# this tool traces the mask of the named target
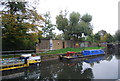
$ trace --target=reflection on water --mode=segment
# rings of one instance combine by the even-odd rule
[[[92,78],[93,78],[92,69],[90,68],[85,69],[87,70],[82,71],[83,67],[82,69],[82,62],[75,63],[75,61],[73,62],[68,62],[70,61],[66,62],[60,62],[59,64],[59,61],[54,61],[54,64],[51,65],[50,63],[49,67],[45,67],[41,68],[42,70],[41,71],[42,75],[41,73],[41,78],[42,80],[46,79],[44,80],[49,79],[78,79],[89,78],[87,79]],[[45,64],[44,62],[43,64]]]
[[[2,73],[2,78],[3,80],[10,79],[40,79],[41,74],[40,69],[40,67],[35,65],[31,65],[30,67],[23,68],[14,70],[4,71]]]
[[[66,79],[117,79],[118,77],[118,61],[120,58],[120,56],[116,55],[115,52],[112,52],[106,55],[92,57],[84,59],[78,58],[80,59],[66,60],[67,61],[54,60],[41,62],[40,66],[34,65],[31,66],[27,68],[25,68],[14,70],[8,71],[4,71],[2,77],[3,75],[3,81],[6,79],[40,79],[42,81],[46,80],[50,81],[48,80]]]

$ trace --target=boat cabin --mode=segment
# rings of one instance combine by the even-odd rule
[[[82,55],[86,56],[93,55],[105,54],[104,50],[100,49],[96,50],[86,50],[82,51]]]
[[[75,52],[68,52],[67,51],[66,56],[71,56],[75,55]]]
[[[25,67],[27,67],[31,64],[36,64],[41,62],[41,56],[39,56],[28,54],[22,54],[20,58],[8,58],[0,59],[2,63],[0,66],[2,67],[0,70],[1,71],[15,69]]]

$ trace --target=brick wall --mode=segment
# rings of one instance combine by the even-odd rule
[[[59,40],[53,40],[53,50],[60,49],[64,48],[63,47],[63,42],[65,41]]]
[[[42,51],[46,51],[50,49],[50,45],[49,47],[50,43],[50,40],[41,40],[41,43],[38,43],[36,47],[36,50],[37,52]]]
[[[72,48],[80,48],[82,43],[83,45],[84,43],[85,47],[89,47],[89,42],[84,42],[69,40],[52,40],[52,50],[55,50],[69,47]],[[36,51],[38,52],[41,51],[45,51],[50,50],[50,40],[41,40],[41,44],[40,42],[36,47]]]

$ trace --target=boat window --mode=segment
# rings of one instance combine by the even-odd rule
[[[73,55],[73,53],[70,53],[70,55]]]
[[[91,52],[94,53],[94,51]]]
[[[7,66],[10,68],[11,67],[15,67],[13,66]]]
[[[89,51],[84,51],[84,53],[89,53]]]
[[[40,59],[36,59],[38,60],[34,60],[36,61],[40,61]]]
[[[102,50],[98,50],[97,52],[104,52]]]
[[[2,69],[7,68],[9,67],[6,66],[4,67],[2,67]]]
[[[21,64],[19,65],[14,65],[14,67],[21,66],[23,65]]]

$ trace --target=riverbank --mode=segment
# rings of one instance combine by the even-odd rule
[[[64,54],[68,52],[66,51],[69,51],[79,53],[84,50],[89,50],[100,49],[104,49],[106,47],[87,47],[83,48],[67,48],[56,50],[51,50],[41,53],[37,54],[40,55],[41,55],[42,59],[42,61],[53,60],[54,59],[58,59],[60,57],[57,57],[61,54]]]
[[[64,54],[69,51],[74,52],[80,52],[84,50],[89,50],[100,49],[104,49],[106,47],[86,47],[82,48],[67,48],[55,50],[51,50],[40,53],[37,53],[37,55],[49,55],[60,54]]]
[[[51,50],[40,53],[36,53],[36,55],[40,56],[39,55],[42,57],[43,61],[48,60],[54,59],[58,59],[58,55],[63,54],[64,54],[68,51],[80,52],[84,50],[88,50],[97,49],[103,49],[106,47],[87,47],[83,48],[67,48],[55,50]],[[2,58],[16,58],[21,56],[19,55],[17,55],[13,54],[15,55],[11,55],[5,56],[3,54]]]

